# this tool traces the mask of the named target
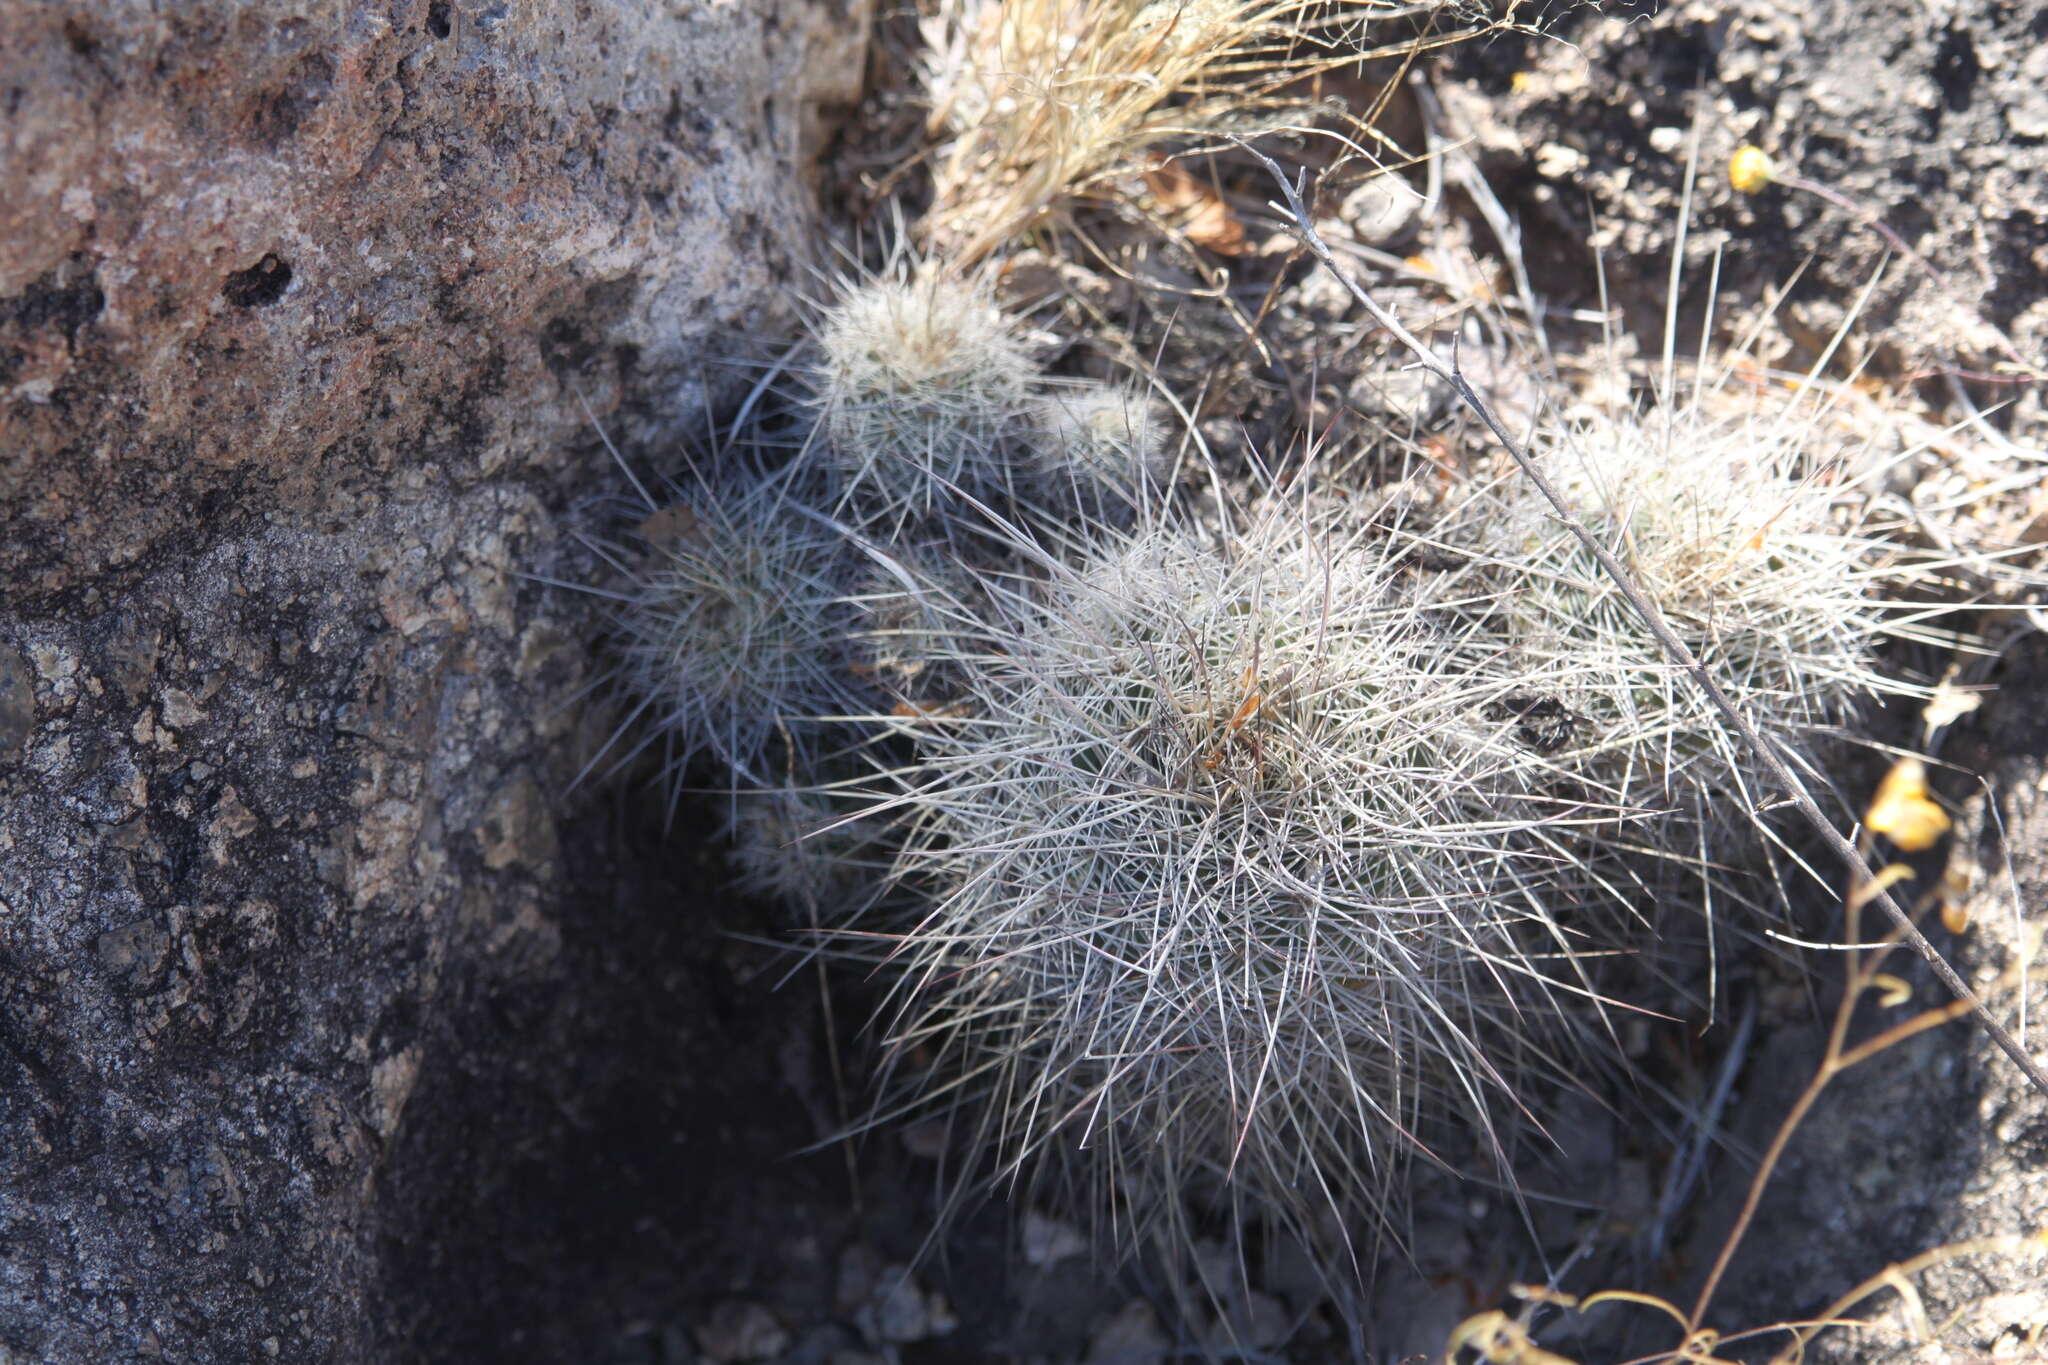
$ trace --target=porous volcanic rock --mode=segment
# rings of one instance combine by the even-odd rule
[[[662,5],[304,0],[159,6],[131,0],[92,6],[10,0],[0,6],[0,358],[0,564],[17,598],[66,588],[275,506],[300,519],[352,519],[406,468],[464,483],[551,458],[584,417],[558,376],[572,373],[596,401],[625,384],[673,424],[698,390],[707,339],[717,328],[766,328],[810,218],[801,174],[819,98],[851,98],[861,68],[842,1]]]

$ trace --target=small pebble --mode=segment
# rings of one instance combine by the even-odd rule
[[[1027,1211],[1023,1229],[1023,1253],[1027,1263],[1036,1268],[1048,1268],[1088,1250],[1088,1240],[1071,1224]]]
[[[950,1127],[944,1120],[927,1120],[904,1127],[899,1134],[899,1139],[906,1152],[915,1157],[928,1160],[937,1160],[946,1154]]]
[[[781,1354],[790,1344],[789,1334],[769,1310],[755,1302],[729,1302],[718,1304],[695,1330],[698,1348],[705,1357],[719,1365],[766,1360]]]
[[[871,1345],[889,1346],[912,1343],[951,1332],[959,1325],[942,1295],[927,1294],[912,1276],[907,1265],[890,1265],[876,1275],[870,1300],[854,1315],[856,1324]]]
[[[1215,1323],[1209,1334],[1213,1345],[1224,1350],[1234,1347],[1258,1351],[1268,1350],[1285,1343],[1291,1334],[1292,1322],[1289,1314],[1279,1300],[1265,1293],[1252,1291],[1240,1297],[1234,1296],[1229,1306],[1228,1320]]]
[[[879,1255],[864,1243],[854,1242],[846,1247],[839,1260],[834,1295],[835,1311],[843,1318],[851,1318],[870,1301],[884,1265]]]
[[[1587,167],[1589,160],[1585,153],[1564,144],[1552,142],[1544,144],[1536,153],[1535,166],[1538,174],[1547,179],[1564,179],[1577,175]]]
[[[930,1323],[923,1294],[906,1267],[897,1265],[883,1271],[868,1313],[863,1316],[861,1324],[871,1338],[880,1342],[900,1344],[922,1340],[929,1334]]]
[[[1347,195],[1338,208],[1338,217],[1360,241],[1385,248],[1404,242],[1414,235],[1423,205],[1423,197],[1398,176],[1383,174],[1368,179]]]
[[[1084,1365],[1150,1365],[1164,1359],[1171,1350],[1171,1342],[1162,1329],[1151,1305],[1143,1300],[1133,1300],[1100,1327],[1091,1338]]]

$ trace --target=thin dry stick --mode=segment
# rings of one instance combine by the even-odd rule
[[[1970,1255],[2022,1255],[2048,1249],[2048,1238],[2038,1232],[1989,1236],[1945,1245],[1889,1266],[1837,1299],[1818,1316],[1817,1320],[1798,1329],[1793,1343],[1772,1359],[1772,1365],[1797,1365],[1805,1348],[1819,1332],[1843,1322],[1844,1313],[1886,1287],[1903,1295],[1911,1291],[1910,1278],[1938,1265]]]
[[[1794,1134],[1822,1092],[1838,1075],[1918,1034],[1959,1019],[1968,1013],[1973,1002],[1961,999],[1923,1011],[1851,1047],[1848,1038],[1860,1001],[1880,983],[1884,962],[1899,940],[1889,938],[1867,947],[1851,947],[1847,955],[1843,996],[1838,1004],[1821,1063],[1779,1127],[1754,1176],[1743,1205],[1704,1282],[1688,1322],[1688,1330],[1697,1330],[1759,1207],[1763,1192]],[[1845,898],[1846,941],[1858,944],[1861,907],[1874,898],[1867,886]],[[2018,981],[2018,972],[2010,968],[1997,983],[2002,989]],[[1837,1316],[1832,1310],[1823,1321]]]
[[[1669,657],[1693,678],[1792,803],[1850,871],[1853,884],[1861,885],[1874,875],[1862,855],[1830,821],[1785,762],[1668,624],[1618,559],[1573,515],[1558,492],[1453,363],[1448,365],[1343,270],[1307,213],[1299,183],[1291,181],[1272,158],[1241,140],[1237,144],[1261,162],[1279,183],[1287,203],[1268,206],[1292,219],[1294,231],[1309,251],[1337,278],[1376,321],[1415,355],[1420,366],[1443,381],[1481,420],[1556,511],[1559,520],[1596,559]],[[2048,1074],[2022,1049],[1887,892],[1874,900],[1940,979],[1961,1001],[1967,1001],[1983,1028],[2043,1095],[2048,1095]]]

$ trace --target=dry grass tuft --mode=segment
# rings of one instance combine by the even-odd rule
[[[1173,144],[1202,143],[1310,122],[1319,112],[1302,90],[1305,77],[1371,56],[1385,56],[1467,36],[1456,32],[1394,42],[1369,53],[1366,46],[1379,23],[1440,8],[1382,0],[942,0],[927,27],[926,83],[932,106],[931,133],[940,146],[934,176],[935,201],[923,227],[949,261],[968,266],[1059,213],[1072,199],[1102,194],[1117,179],[1144,169]]]

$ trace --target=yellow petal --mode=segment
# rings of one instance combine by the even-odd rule
[[[1920,761],[1909,757],[1898,760],[1881,783],[1866,816],[1866,825],[1871,831],[1884,835],[1901,850],[1914,853],[1929,848],[1951,827],[1949,817],[1927,794],[1925,767]]]
[[[1736,150],[1729,163],[1728,172],[1730,182],[1734,189],[1743,194],[1758,194],[1775,179],[1775,168],[1769,155],[1755,145],[1744,145]]]

